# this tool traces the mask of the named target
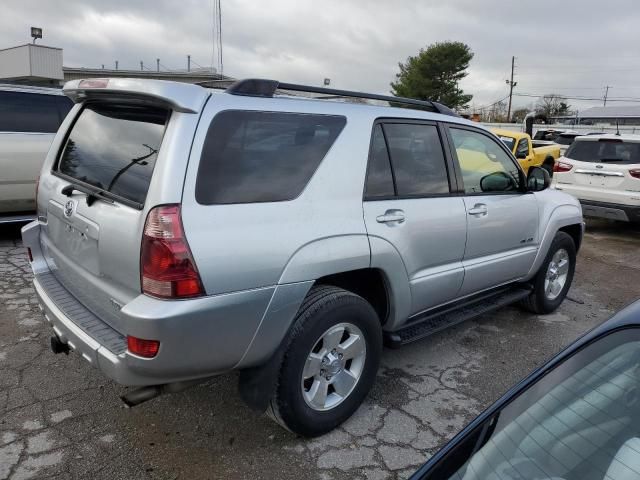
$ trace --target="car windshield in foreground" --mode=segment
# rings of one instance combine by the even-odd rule
[[[626,142],[621,140],[611,139],[596,140],[598,141],[584,140],[576,140],[570,147],[565,156],[571,159],[585,162],[631,164],[635,164],[640,163],[640,143],[634,142]]]
[[[640,478],[640,329],[634,328],[615,332],[591,344],[562,363],[505,407],[476,428],[423,478],[434,479],[478,480],[483,479],[522,479],[593,480]]]
[[[72,128],[61,156],[58,172],[100,189],[139,204],[144,203],[169,114],[169,110],[148,106],[101,104],[88,104],[83,110]]]

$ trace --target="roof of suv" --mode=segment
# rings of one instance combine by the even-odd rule
[[[604,139],[621,141],[630,142],[640,142],[640,135],[630,134],[620,134],[620,135],[608,133],[598,134],[583,135],[575,138],[576,140],[583,141],[598,141]]]
[[[10,91],[26,93],[31,93],[53,95],[63,95],[62,89],[56,88],[42,87],[25,85],[7,84],[0,84],[0,91]]]
[[[300,103],[295,108],[304,108],[304,105],[325,105],[333,112],[347,113],[351,110],[361,112],[368,110],[377,117],[408,117],[429,120],[437,120],[477,126],[484,129],[482,125],[462,118],[444,106],[433,102],[399,98],[380,95],[325,89],[330,92],[342,92],[346,94],[342,96],[334,94],[321,97],[293,96],[287,87],[304,87],[291,84],[280,84],[283,90],[276,92],[279,82],[267,80],[261,81],[275,83],[276,87],[272,91],[258,90],[250,92],[234,90],[233,85],[226,90],[213,89],[202,86],[177,82],[158,80],[127,78],[107,78],[101,79],[74,80],[66,83],[62,91],[73,100],[79,102],[90,96],[126,96],[135,94],[154,98],[168,104],[175,110],[194,113],[200,111],[210,94],[235,96],[257,102],[282,101]],[[412,105],[423,105],[438,111],[427,111],[369,104],[345,102],[344,98],[352,97],[367,98],[397,103],[408,103]],[[324,90],[316,87],[309,87],[313,92]],[[247,80],[238,82],[234,85],[241,84]]]

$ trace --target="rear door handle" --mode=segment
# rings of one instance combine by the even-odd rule
[[[488,211],[487,205],[479,203],[474,205],[474,207],[468,210],[468,214],[470,215],[477,216],[482,216],[487,215]]]
[[[379,223],[403,223],[405,220],[405,216],[403,210],[390,210],[392,209],[386,211],[383,215],[376,217],[376,221]]]

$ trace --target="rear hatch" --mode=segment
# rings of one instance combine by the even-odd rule
[[[48,264],[56,278],[83,304],[116,330],[123,332],[120,308],[140,293],[140,277],[139,270],[141,235],[146,215],[145,205],[154,171],[158,161],[171,111],[166,107],[133,102],[112,102],[102,100],[87,102],[76,118],[52,166],[51,174],[41,180],[40,195],[45,196],[46,204],[40,203],[40,208],[46,208],[47,221],[40,238]]]
[[[571,184],[581,188],[580,198],[588,200],[617,203],[618,202],[637,204],[637,201],[632,201],[632,197],[637,198],[640,191],[640,180],[637,175],[640,168],[640,142],[624,140],[617,138],[591,138],[587,137],[576,139],[567,151],[565,156],[573,166],[569,171],[558,174],[557,184]],[[624,201],[627,196],[629,201]]]

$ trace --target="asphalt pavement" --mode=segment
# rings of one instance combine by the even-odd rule
[[[131,409],[125,408],[117,396],[126,390],[101,375],[77,355],[53,355],[48,347],[51,334],[40,313],[32,286],[30,269],[17,227],[0,225],[0,480],[37,478],[144,479],[362,479],[373,480],[405,478],[478,413],[521,378],[573,340],[640,295],[640,226],[591,220],[578,260],[576,275],[568,298],[554,315],[536,316],[512,307],[472,320],[399,350],[385,350],[377,382],[364,405],[345,425],[319,439],[305,440],[281,429],[266,417],[246,409],[237,393],[237,375],[226,375],[177,394],[163,396]]]

